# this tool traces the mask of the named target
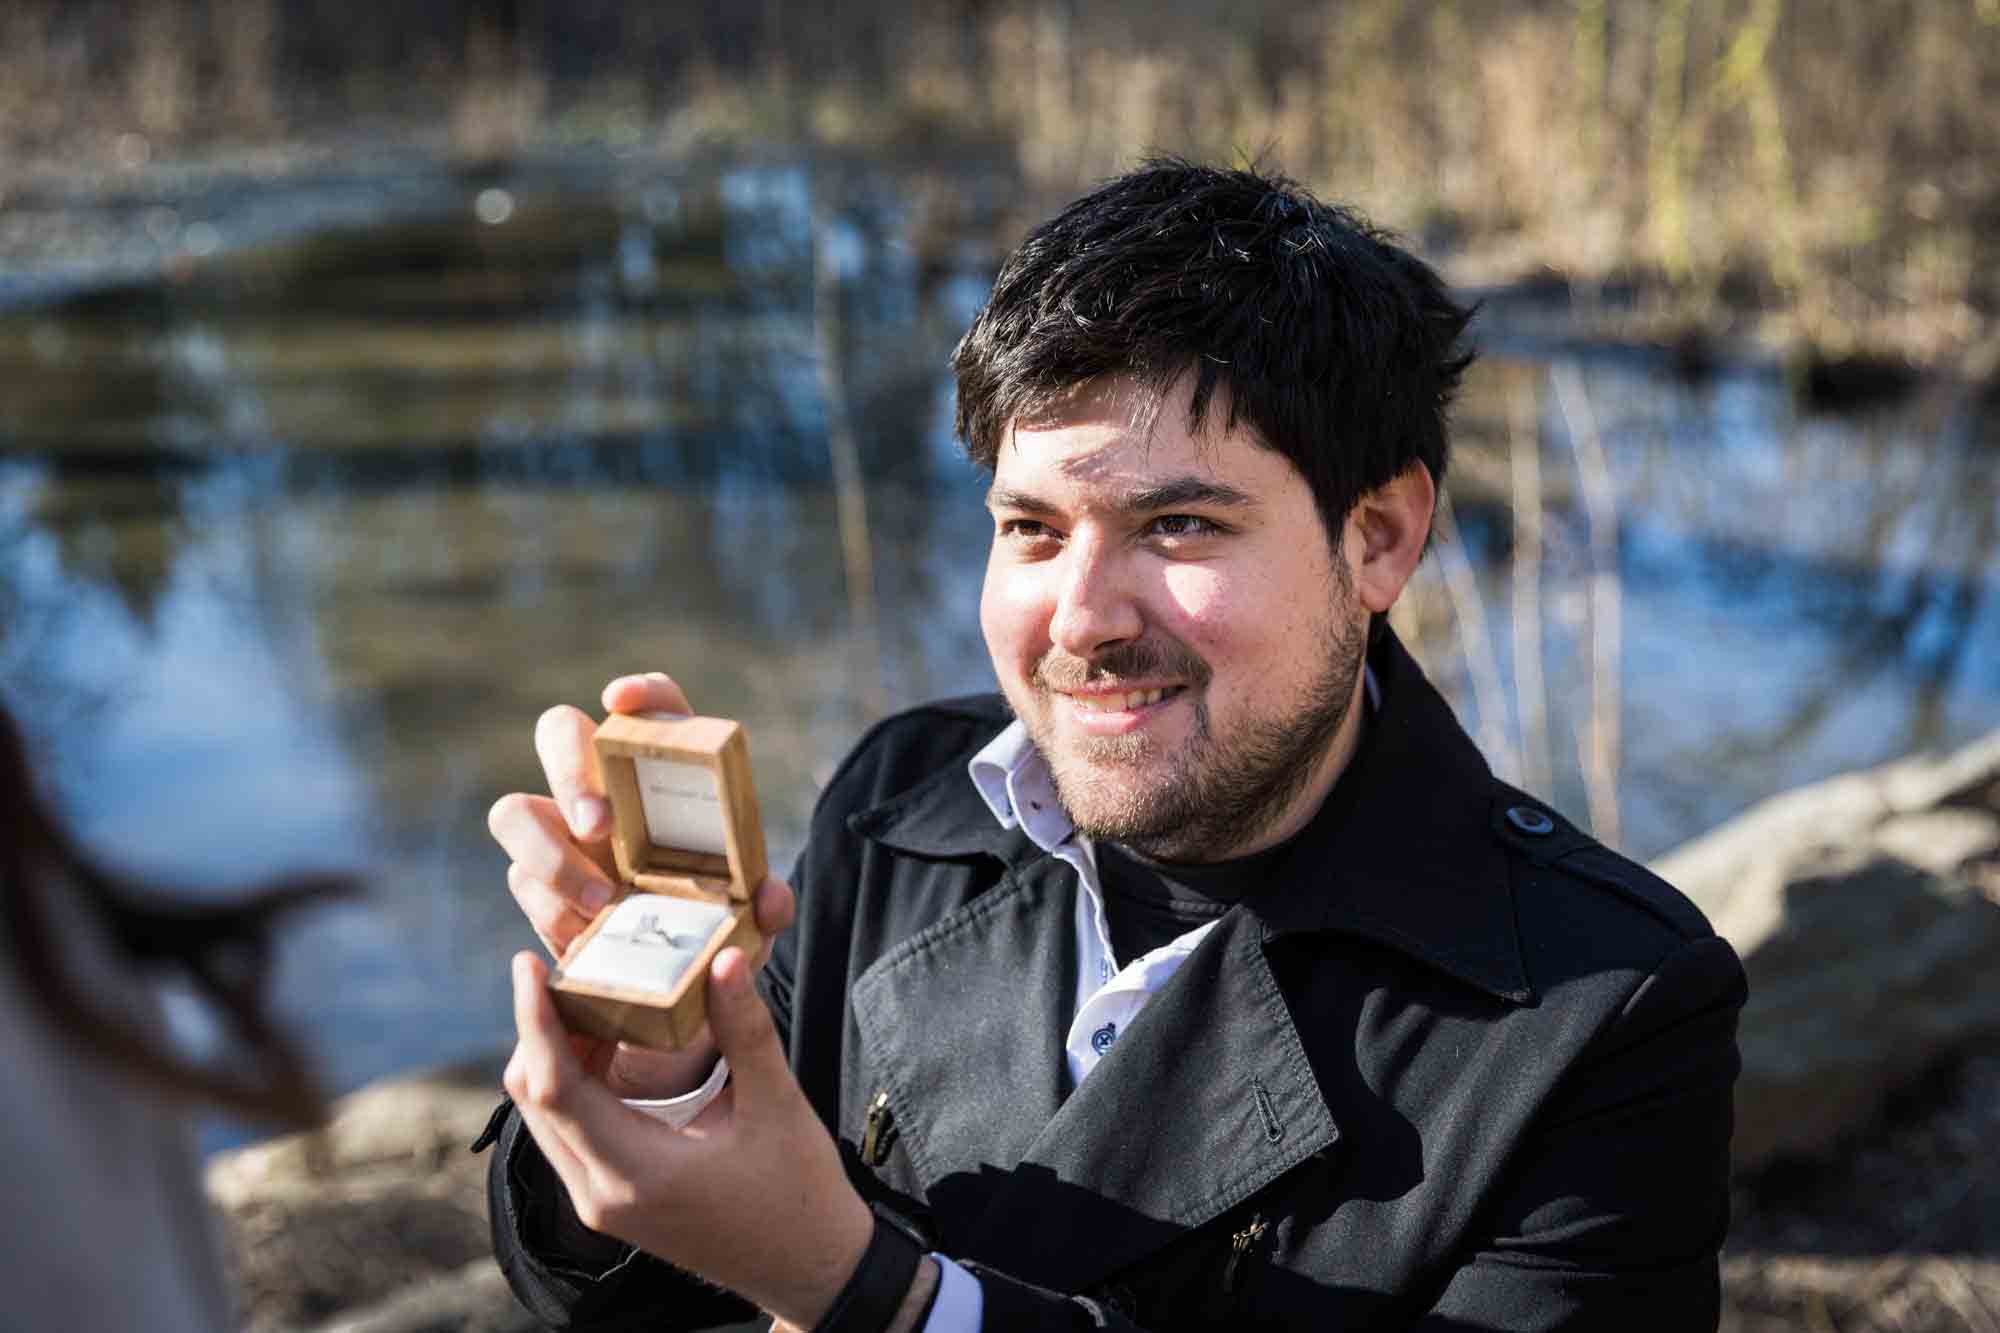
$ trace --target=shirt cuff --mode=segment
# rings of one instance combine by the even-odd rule
[[[940,1275],[939,1285],[921,1333],[979,1333],[983,1319],[983,1289],[978,1280],[951,1259],[934,1252],[929,1256],[939,1265]]]
[[[729,1067],[726,1059],[718,1058],[714,1068],[703,1084],[692,1092],[675,1097],[662,1099],[624,1099],[624,1104],[664,1122],[674,1129],[684,1129],[719,1095],[728,1079]]]

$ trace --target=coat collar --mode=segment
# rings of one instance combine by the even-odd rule
[[[1391,947],[1470,986],[1518,1004],[1534,999],[1516,930],[1506,846],[1495,832],[1496,805],[1518,799],[1497,782],[1448,706],[1386,625],[1369,656],[1383,697],[1348,768],[1267,889],[1246,903],[1272,939],[1317,931],[1345,932]],[[889,801],[849,817],[852,830],[874,841],[916,855],[945,859],[985,853],[1017,868],[1040,854],[1020,828],[1002,828],[962,767],[954,763]]]
[[[957,858],[981,854],[992,855],[1012,868],[1040,854],[1021,826],[1004,827],[997,821],[961,764],[952,763],[909,789],[880,804],[848,816],[848,828],[859,835],[899,851],[928,858]]]
[[[1320,930],[1346,932],[1381,943],[1499,998],[1522,1004],[1534,999],[1516,928],[1508,848],[1495,831],[1497,806],[1519,798],[1497,781],[1441,696],[1386,626],[1370,656],[1384,697],[1349,765],[1269,886],[1248,903],[1275,937]]]

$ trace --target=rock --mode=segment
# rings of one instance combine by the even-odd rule
[[[208,1189],[223,1218],[227,1257],[244,1329],[312,1328],[326,1323],[381,1333],[396,1329],[510,1330],[529,1326],[491,1262],[484,1187],[486,1158],[467,1151],[498,1101],[499,1060],[381,1082],[336,1103],[330,1124],[320,1131],[275,1139],[217,1156],[208,1169]]]
[[[1751,983],[1740,1035],[1744,1066],[1737,1093],[1736,1166],[1748,1172],[1779,1158],[1823,1154],[1869,1121],[1894,1092],[1982,1038],[2000,1031],[2000,742],[1998,733],[1941,759],[1925,756],[1821,783],[1772,799],[1656,863],[1655,870],[1693,897],[1742,957]]]
[[[1995,1326],[1988,1311],[2000,1300],[2000,1264],[1977,1257],[1924,1255],[1860,1256],[1776,1255],[1726,1260],[1723,1269],[1725,1307],[1719,1333],[1788,1333],[1800,1329],[1989,1329]]]
[[[377,1083],[336,1103],[330,1124],[316,1133],[287,1136],[217,1156],[208,1169],[209,1190],[224,1218],[241,1328],[252,1331],[307,1328],[319,1333],[525,1333],[539,1326],[516,1300],[491,1256],[484,1189],[488,1158],[468,1152],[497,1103],[502,1060],[494,1059]],[[759,1321],[739,1326],[745,1332],[765,1326]]]
[[[381,1303],[341,1315],[321,1326],[315,1333],[438,1333],[441,1329],[460,1333],[531,1333],[540,1326],[513,1297],[500,1271],[492,1258],[478,1259],[453,1272],[410,1285]]]
[[[380,1081],[337,1101],[327,1125],[315,1132],[282,1136],[218,1155],[208,1164],[207,1185],[212,1198],[225,1209],[301,1189],[320,1193],[335,1185],[352,1186],[375,1174],[392,1178],[424,1173],[465,1154],[499,1100],[502,1059],[488,1058],[461,1065]]]

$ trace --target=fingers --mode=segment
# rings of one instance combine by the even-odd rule
[[[601,866],[575,843],[553,799],[514,793],[497,800],[488,815],[489,830],[518,870],[510,869],[509,885],[545,941],[574,934],[578,926],[565,924],[561,919],[564,909],[580,912],[586,919],[615,895],[616,888]]]
[[[796,1086],[768,1009],[752,984],[750,959],[738,948],[723,949],[711,966],[707,995],[708,1025],[723,1057],[729,1061],[740,1107],[749,1107]]]
[[[503,1073],[503,1086],[515,1104],[536,1143],[573,1196],[586,1185],[588,1177],[577,1156],[549,1114],[563,1093],[565,1064],[543,1039],[530,1040],[528,1033],[540,1031],[540,1021],[530,1015],[531,993],[542,991],[547,970],[530,954],[522,953],[513,960],[512,973],[517,1029],[522,1035]],[[566,1043],[558,1041],[553,1045],[566,1049]]]
[[[762,940],[757,963],[759,967],[768,955],[772,940],[780,933],[792,925],[796,915],[796,900],[794,892],[786,882],[774,876],[767,876],[755,891],[753,912],[755,923]]]
[[[514,792],[499,799],[489,812],[488,829],[509,857],[528,875],[550,886],[565,898],[591,905],[587,900],[595,897],[600,907],[613,891],[612,882],[597,863],[577,846],[553,799]]]
[[[605,687],[601,700],[606,712],[624,713],[663,712],[686,714],[694,712],[684,692],[672,678],[660,671],[616,678]]]
[[[569,705],[559,705],[546,710],[535,723],[534,744],[552,796],[570,830],[579,840],[596,841],[609,834],[610,807],[604,798],[591,755],[591,741],[597,726],[584,712]]]
[[[582,842],[595,843],[609,835],[611,824],[610,810],[590,751],[597,724],[580,710],[565,704],[547,709],[537,721],[534,736],[536,751],[552,796],[570,831]],[[618,677],[604,689],[603,700],[606,711],[627,713],[652,711],[691,712],[684,691],[664,673]]]
[[[510,1066],[518,1066],[523,1089],[519,1099],[544,1107],[557,1105],[565,1086],[581,1075],[581,1068],[566,1041],[566,1034],[546,993],[548,967],[532,953],[522,952],[512,958],[511,973],[515,1018],[519,1040]]]
[[[587,1076],[576,1055],[547,990],[548,967],[532,953],[516,954],[511,971],[518,1042],[507,1073],[519,1086],[507,1086],[540,1145],[554,1143],[559,1151],[583,1174],[564,1178],[580,1208],[586,1193],[601,1193],[607,1165],[618,1159],[632,1115],[601,1083]]]
[[[527,874],[518,863],[510,863],[507,869],[507,886],[521,911],[552,957],[560,959],[578,935],[593,918],[594,912],[579,901],[563,896],[543,881]]]
[[[537,1102],[532,1099],[521,1053],[518,1045],[503,1074],[503,1087],[514,1103],[530,1135],[572,1197],[587,1185],[588,1175],[572,1151],[539,1110]]]

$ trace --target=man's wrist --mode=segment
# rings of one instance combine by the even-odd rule
[[[943,1287],[943,1268],[935,1257],[926,1254],[922,1259],[905,1295],[895,1314],[883,1333],[921,1333],[926,1327]],[[798,1326],[779,1318],[774,1321],[772,1333],[805,1333]]]
[[[906,1325],[901,1321],[915,1291],[924,1285],[924,1269],[936,1267],[915,1240],[855,1197],[854,1201],[868,1223],[864,1242],[842,1270],[845,1276],[832,1295],[814,1306],[818,1313],[812,1325],[816,1333],[879,1333]],[[916,1303],[920,1311],[928,1302],[928,1295]],[[934,1270],[930,1287],[935,1288]]]
[[[729,1076],[727,1060],[717,1057],[704,1082],[690,1091],[673,1096],[652,1098],[622,1098],[624,1104],[680,1129],[691,1123],[719,1095]]]
[[[615,1047],[599,1076],[608,1087],[622,1098],[645,1100],[659,1100],[688,1095],[708,1080],[721,1055],[711,1036],[704,1031],[682,1049],[672,1051],[656,1050],[620,1044]]]

